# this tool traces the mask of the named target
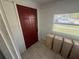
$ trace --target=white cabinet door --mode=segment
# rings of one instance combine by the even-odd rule
[[[20,53],[23,53],[26,48],[25,47],[23,36],[21,30],[18,19],[15,6],[13,2],[9,1],[2,1],[2,4],[7,18],[8,26],[11,28],[9,28],[11,31],[11,35],[14,41],[15,45],[16,47],[17,45],[17,51],[19,48]],[[18,53],[19,53],[19,52],[18,51]]]

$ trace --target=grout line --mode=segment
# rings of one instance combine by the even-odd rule
[[[64,41],[64,38],[62,38],[63,40],[62,41],[61,48],[59,52],[61,54],[62,49]]]
[[[74,43],[72,39],[72,44],[73,44],[71,48],[67,57],[68,58],[69,58],[72,51],[72,49],[74,45]]]

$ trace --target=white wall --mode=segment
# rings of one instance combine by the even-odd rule
[[[23,36],[22,30],[20,24],[18,13],[16,8],[16,4],[18,4],[26,6],[33,8],[39,9],[38,8],[37,4],[34,3],[28,0],[25,1],[27,2],[25,2],[21,0],[2,0],[2,4],[7,18],[6,22],[7,20],[11,31],[11,35],[13,38],[15,44],[18,48],[17,49],[19,48],[20,53],[23,53],[26,49]]]
[[[41,38],[44,38],[47,33],[51,33],[52,31],[53,22],[53,18],[54,14],[58,14],[67,13],[74,13],[75,11],[75,13],[79,12],[79,0],[61,0],[53,2],[52,2],[42,6],[40,6],[40,30]],[[65,34],[63,35],[60,33],[58,33],[59,35],[66,36],[69,38],[78,39],[78,37],[73,37]]]

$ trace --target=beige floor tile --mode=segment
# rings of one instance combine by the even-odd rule
[[[22,59],[63,59],[63,57],[59,56],[61,55],[56,54],[50,49],[43,44],[44,43],[38,42],[36,43],[32,46],[29,48],[27,48],[29,49],[22,54]]]

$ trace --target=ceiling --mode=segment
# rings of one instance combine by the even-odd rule
[[[35,2],[38,4],[44,4],[55,1],[56,0],[29,0]]]

